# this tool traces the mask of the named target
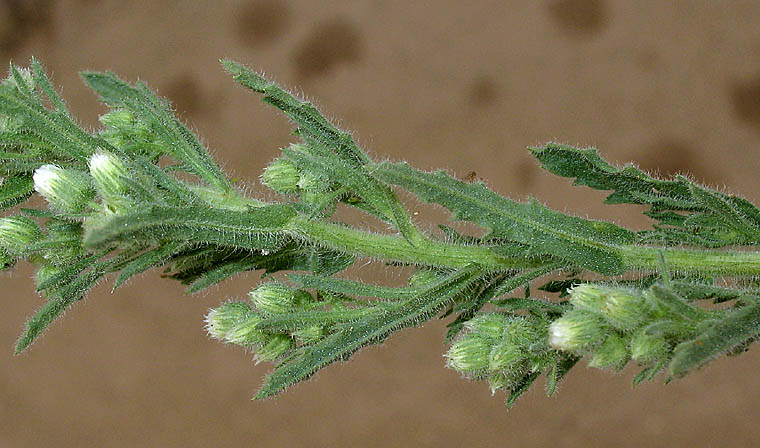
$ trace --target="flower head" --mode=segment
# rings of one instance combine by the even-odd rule
[[[33,175],[34,187],[37,192],[46,199],[53,209],[66,213],[79,213],[83,211],[89,202],[94,196],[94,192],[86,174],[73,170],[61,168],[55,165],[47,164],[36,169]]]

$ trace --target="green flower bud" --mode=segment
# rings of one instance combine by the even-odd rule
[[[48,221],[46,226],[47,234],[45,238],[45,242],[55,243],[55,248],[44,252],[43,257],[48,261],[56,265],[67,264],[73,259],[85,254],[85,250],[82,243],[82,228],[80,225],[61,221]]]
[[[610,334],[600,346],[595,349],[591,360],[588,365],[595,368],[605,368],[609,367],[617,369],[621,369],[626,364],[629,359],[629,354],[624,340],[616,334]]]
[[[644,327],[634,333],[630,344],[631,358],[642,363],[646,363],[665,358],[668,354],[669,350],[669,345],[665,339],[661,336],[655,336],[648,334]]]
[[[483,371],[488,367],[489,361],[489,356],[491,349],[491,345],[486,338],[473,334],[468,334],[455,341],[445,355],[448,359],[448,365],[458,371],[465,373],[475,373]]]
[[[35,275],[35,282],[38,287],[62,272],[62,268],[50,263],[44,263],[38,267],[37,271]]]
[[[562,350],[576,352],[588,350],[601,341],[604,335],[604,329],[602,323],[599,318],[595,315],[582,310],[572,310],[567,312],[561,317],[550,324],[549,329],[549,343],[552,347]]]
[[[541,335],[533,322],[526,318],[522,317],[512,317],[507,320],[505,331],[505,339],[507,340],[512,344],[524,349],[528,349],[536,345],[539,340],[543,346],[544,343],[541,336]]]
[[[227,333],[225,339],[227,342],[247,347],[255,347],[264,344],[268,339],[268,335],[262,331],[255,328],[262,319],[260,315],[253,313],[248,313],[244,319],[235,323]]]
[[[503,342],[494,346],[489,353],[489,362],[488,367],[490,371],[510,371],[522,361],[525,356],[519,346],[507,342]]]
[[[299,303],[299,297],[294,290],[278,282],[275,281],[262,284],[248,293],[250,297],[257,309],[265,313],[276,314],[286,313],[294,310]]]
[[[322,193],[330,190],[330,183],[325,179],[308,172],[300,172],[297,186],[301,191],[313,193]]]
[[[123,162],[116,156],[106,153],[95,153],[89,160],[89,169],[95,185],[96,189],[107,205],[124,204],[126,195],[128,188],[124,180],[130,177]]]
[[[594,284],[583,284],[575,287],[571,292],[571,302],[578,308],[601,314],[610,325],[621,331],[630,331],[636,328],[643,322],[647,315],[647,308],[643,297],[631,290]]]
[[[20,255],[25,252],[27,247],[41,238],[42,234],[36,222],[24,216],[13,216],[0,218],[0,246],[7,251],[8,255]]]
[[[298,168],[290,161],[283,158],[273,160],[264,171],[260,178],[262,184],[280,193],[295,193],[298,189],[298,183],[300,179]]]
[[[135,126],[136,121],[133,113],[126,109],[115,109],[99,117],[99,121],[104,125],[111,128],[119,130],[132,130]]]
[[[227,302],[216,308],[209,311],[206,316],[206,329],[209,335],[216,339],[226,341],[228,340],[228,336],[235,326],[244,321],[248,317],[251,312],[249,305],[244,302]]]
[[[256,350],[255,359],[257,363],[262,362],[273,361],[286,353],[290,349],[293,347],[293,341],[290,336],[283,334],[277,334],[271,336],[263,346]]]
[[[311,344],[319,341],[324,338],[327,334],[327,332],[323,326],[317,325],[312,325],[292,332],[292,336],[296,338],[300,343],[305,344]]]
[[[48,164],[36,169],[33,175],[34,187],[37,192],[44,197],[53,208],[64,213],[81,213],[88,204],[94,197],[94,192],[87,175],[78,171],[62,168]]]
[[[465,328],[469,329],[474,333],[479,335],[499,342],[502,338],[507,325],[507,319],[503,314],[497,313],[481,313],[464,323]]]

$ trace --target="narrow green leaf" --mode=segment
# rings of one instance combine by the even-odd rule
[[[692,340],[677,345],[674,351],[672,360],[668,368],[670,376],[680,378],[711,360],[750,340],[760,336],[760,304],[754,304],[734,311],[730,311],[727,316],[718,321],[710,328]]]
[[[549,397],[553,396],[561,379],[574,367],[581,358],[575,355],[562,353],[564,354],[558,356],[546,378],[546,395]]]
[[[84,243],[86,247],[100,247],[119,241],[152,241],[163,240],[184,241],[196,244],[209,244],[246,249],[275,249],[281,246],[284,240],[282,232],[291,218],[295,216],[295,212],[291,206],[278,204],[255,208],[247,212],[241,212],[200,207],[176,207],[154,206],[144,207],[128,213],[116,214],[90,228],[85,232]]]
[[[265,94],[263,100],[281,110],[297,125],[302,136],[306,135],[319,142],[326,147],[331,148],[344,160],[356,165],[367,165],[370,161],[369,157],[362,151],[358,147],[348,133],[339,129],[325,118],[311,103],[300,100],[271,81],[241,64],[230,60],[222,60],[221,62],[227,71],[242,85],[256,92]]]
[[[597,150],[592,148],[581,149],[566,145],[550,143],[542,147],[533,147],[529,148],[533,154],[541,163],[544,169],[558,176],[576,178],[574,185],[585,185],[598,190],[614,190],[605,202],[612,204],[630,203],[635,204],[646,204],[670,210],[693,210],[698,207],[693,201],[689,188],[690,182],[682,176],[673,181],[660,180],[652,177],[632,165],[619,168],[611,165],[599,156]]]
[[[362,319],[343,326],[337,331],[320,342],[301,349],[299,354],[288,362],[280,365],[267,379],[265,383],[256,395],[257,399],[264,398],[277,394],[286,388],[309,377],[318,370],[336,361],[345,360],[353,353],[362,347],[371,344],[381,343],[393,332],[403,328],[419,324],[428,319],[437,312],[456,295],[466,289],[477,276],[479,269],[472,265],[461,269],[437,282],[433,283],[423,294],[395,304],[382,313],[372,314]]]
[[[66,116],[71,116],[63,100],[56,91],[38,60],[33,57],[31,61],[31,65],[32,75],[36,85],[40,87],[43,92],[47,96],[55,111]]]
[[[519,397],[530,389],[530,387],[540,375],[541,372],[534,372],[526,375],[510,390],[510,394],[507,399],[505,404],[507,409],[511,409],[514,405],[516,401]]]
[[[493,237],[500,237],[528,245],[533,255],[556,255],[578,265],[606,275],[618,274],[625,270],[624,262],[617,250],[618,245],[633,243],[635,237],[631,232],[608,222],[583,220],[551,210],[534,201],[527,203],[520,203],[503,197],[486,188],[482,183],[465,183],[442,172],[425,172],[414,169],[405,163],[395,164],[384,162],[374,172],[380,179],[407,189],[426,201],[441,204],[454,212],[458,219],[471,221],[491,229]]]

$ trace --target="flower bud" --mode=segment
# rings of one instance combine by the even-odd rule
[[[44,197],[53,208],[65,213],[78,213],[82,212],[95,195],[87,175],[78,171],[62,168],[48,164],[36,169],[33,175],[34,187],[37,192]]]
[[[263,346],[256,350],[255,358],[257,363],[262,362],[272,361],[284,355],[289,349],[293,347],[293,341],[291,337],[285,334],[276,334],[270,336]]]
[[[42,234],[36,222],[24,216],[13,216],[0,218],[0,246],[7,251],[9,255],[19,255],[25,252],[27,247],[41,238]]]
[[[474,333],[479,335],[499,342],[502,338],[507,324],[507,319],[503,314],[490,312],[492,313],[482,313],[477,315],[468,321],[464,323],[465,328],[469,329]]]
[[[262,284],[248,293],[250,297],[257,309],[265,313],[276,314],[286,313],[295,309],[297,304],[297,297],[294,290],[278,282],[275,281]]]
[[[520,347],[508,342],[503,342],[493,346],[489,354],[489,363],[488,365],[489,371],[507,371],[511,370],[516,366],[524,359],[524,355]]]
[[[594,284],[582,284],[575,287],[571,292],[571,302],[578,308],[601,314],[610,325],[621,331],[631,331],[640,325],[647,316],[647,308],[643,297],[631,290]]]
[[[293,337],[303,344],[311,344],[317,342],[323,338],[327,333],[324,327],[320,325],[312,325],[292,332]]]
[[[320,193],[328,191],[330,188],[330,183],[325,179],[308,172],[300,172],[297,186],[301,191],[313,193]]]
[[[587,350],[600,342],[604,334],[602,323],[598,317],[592,314],[582,310],[572,310],[567,312],[561,317],[550,324],[549,329],[549,344],[556,349],[575,352]]]
[[[207,313],[205,321],[208,334],[212,337],[219,340],[227,341],[228,336],[235,326],[246,319],[249,315],[251,311],[249,305],[243,302],[227,302],[214,309],[212,309]]]
[[[115,109],[99,117],[99,121],[104,125],[111,128],[119,130],[131,130],[135,124],[135,117],[133,113],[126,109]]]
[[[105,153],[95,153],[89,160],[89,169],[97,191],[108,206],[116,207],[128,201],[125,196],[128,190],[125,180],[129,175],[123,162],[117,157],[111,154]]]
[[[611,367],[616,369],[620,369],[626,364],[629,359],[629,354],[624,340],[616,334],[610,334],[600,346],[595,349],[591,360],[588,365],[595,368],[604,368]]]
[[[634,333],[630,344],[631,358],[639,362],[645,363],[661,359],[667,356],[669,350],[669,346],[666,340],[661,336],[654,336],[647,333],[646,328],[642,328]]]
[[[259,315],[250,311],[243,320],[237,321],[227,333],[225,339],[227,342],[247,347],[256,347],[261,345],[267,341],[267,334],[255,327],[263,318]]]
[[[261,183],[275,191],[282,193],[295,193],[298,189],[298,183],[300,179],[298,168],[290,161],[280,157],[269,164],[260,177]]]
[[[530,320],[523,317],[512,317],[508,319],[505,330],[505,339],[514,345],[524,349],[528,349],[536,344],[536,342],[542,339],[537,328]]]
[[[472,334],[468,334],[455,341],[445,355],[448,359],[448,365],[458,371],[466,373],[474,373],[482,371],[488,367],[489,361],[489,356],[491,349],[491,345],[488,340],[478,335]]]
[[[311,294],[303,290],[294,290],[283,284],[276,281],[272,281],[260,285],[249,292],[249,296],[258,310],[266,313],[275,314],[285,313],[293,311],[297,308],[311,302],[314,300]]]

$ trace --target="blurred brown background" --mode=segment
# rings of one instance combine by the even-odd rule
[[[82,123],[93,126],[103,108],[77,78],[78,69],[110,69],[131,80],[141,79],[175,102],[177,109],[232,174],[251,181],[290,139],[288,121],[230,80],[216,63],[219,57],[237,58],[315,100],[378,158],[406,159],[420,168],[449,167],[462,178],[473,170],[498,192],[520,199],[530,194],[560,210],[644,226],[636,208],[601,206],[603,196],[542,173],[523,148],[550,140],[597,147],[613,162],[632,161],[666,175],[685,170],[712,186],[725,186],[758,202],[760,179],[760,5],[757,1],[671,2],[608,0],[538,0],[530,2],[285,1],[4,1],[0,3],[0,59],[25,63],[32,54],[42,59]],[[206,310],[229,297],[242,297],[259,277],[252,273],[198,296],[185,297],[182,288],[150,272],[111,295],[105,283],[75,307],[27,353],[14,359],[11,348],[28,316],[42,304],[31,284],[32,269],[25,265],[2,277],[4,300],[0,336],[0,447],[138,446],[340,446],[751,446],[760,436],[760,374],[760,351],[755,347],[743,357],[719,360],[696,374],[666,386],[659,381],[631,390],[632,368],[617,376],[577,366],[554,398],[546,399],[540,384],[507,413],[503,393],[491,398],[486,384],[466,381],[444,366],[443,323],[437,321],[392,337],[383,347],[364,350],[347,363],[333,366],[278,398],[262,402],[249,401],[270,365],[254,366],[248,353],[207,339],[201,325]],[[400,281],[382,267],[366,267],[359,272],[373,280]],[[422,213],[421,220],[441,215]]]

